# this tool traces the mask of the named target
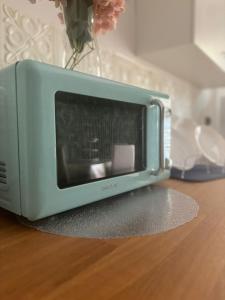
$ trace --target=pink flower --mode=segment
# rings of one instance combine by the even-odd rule
[[[125,0],[93,0],[93,20],[94,18],[93,27],[93,32],[97,34],[102,33],[104,33],[108,31],[114,30],[116,27],[118,19],[121,14],[125,9]],[[65,6],[67,5],[67,1],[73,1],[71,0],[47,0],[50,1],[54,1],[55,3],[55,7],[57,8],[61,6],[59,5]],[[64,22],[63,16],[62,12],[57,15],[62,23]],[[33,4],[37,2],[39,0],[28,0]]]
[[[104,33],[108,31],[110,31],[116,28],[116,26],[118,18],[125,8],[125,0],[93,0],[94,10],[94,19],[93,30],[96,34],[100,33]]]

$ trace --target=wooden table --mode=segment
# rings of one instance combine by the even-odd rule
[[[114,240],[94,240],[63,237],[46,234],[24,227],[18,223],[15,217],[4,210],[0,210],[0,300],[15,299],[40,299],[111,300],[139,300],[143,299],[166,300],[199,300],[204,299],[225,300],[225,179],[201,184],[192,184],[169,180],[161,185],[172,187],[193,197],[197,200],[200,206],[199,216],[191,222],[169,232],[148,237]]]

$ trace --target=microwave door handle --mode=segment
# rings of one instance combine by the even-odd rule
[[[165,109],[163,104],[160,100],[156,99],[152,99],[150,103],[150,106],[157,106],[159,109],[159,151],[160,149],[159,158],[159,168],[156,170],[152,170],[152,172],[150,172],[154,175],[158,175],[161,171],[165,169],[164,150],[164,119]]]

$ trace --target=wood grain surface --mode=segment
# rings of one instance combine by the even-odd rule
[[[113,240],[104,240],[69,238],[42,233],[20,225],[15,216],[5,211],[0,209],[0,300],[15,299],[32,299],[119,300],[140,300],[145,299],[168,300],[225,300],[225,180],[194,184],[169,180],[160,185],[170,187],[185,193],[196,199],[200,206],[199,216],[191,222],[169,232],[145,237]]]

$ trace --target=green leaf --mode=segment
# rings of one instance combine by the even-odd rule
[[[86,43],[92,41],[91,30],[92,30],[92,26],[91,22],[92,18],[91,16],[93,12],[91,7],[93,4],[93,0],[70,0],[67,5],[64,9],[64,16],[67,30],[67,34],[72,48],[78,50],[78,52],[82,52],[84,47]]]

